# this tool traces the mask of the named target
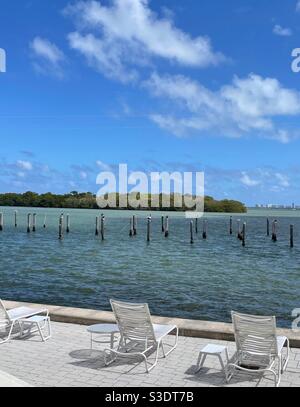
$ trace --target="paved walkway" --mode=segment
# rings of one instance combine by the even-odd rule
[[[16,388],[17,387],[22,387],[20,388],[28,387],[32,387],[32,386],[25,382],[7,373],[0,371],[0,388],[3,387],[5,388],[10,387]]]
[[[121,359],[109,367],[105,367],[103,361],[103,345],[98,345],[92,353],[89,348],[90,344],[90,338],[85,326],[59,323],[52,323],[53,331],[53,339],[43,344],[39,337],[35,335],[25,340],[16,339],[4,344],[0,345],[0,370],[9,374],[34,386],[68,386],[84,387],[91,386],[119,387],[124,386],[143,387],[152,386],[184,387],[199,386],[227,386],[220,369],[218,360],[214,358],[208,358],[205,367],[198,375],[194,374],[199,349],[208,343],[224,344],[228,346],[230,356],[234,355],[235,347],[233,343],[218,341],[208,341],[203,339],[180,337],[178,348],[165,359],[161,359],[157,367],[149,374],[144,373],[144,363],[138,363],[133,359]],[[300,386],[300,349],[296,349],[291,352],[291,357],[287,371],[283,376],[281,386]],[[240,374],[231,381],[230,386],[274,386],[271,378],[259,380],[257,376]]]

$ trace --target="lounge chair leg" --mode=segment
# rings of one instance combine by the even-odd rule
[[[163,342],[161,342],[161,346],[160,344],[162,350],[163,356],[163,358],[166,358],[166,356],[164,348]]]
[[[283,374],[285,371],[287,367],[289,361],[290,353],[290,343],[288,338],[287,340],[287,356],[285,362],[283,362],[283,355],[281,355],[282,359],[282,368],[281,373]]]
[[[232,379],[234,375],[236,370],[236,366],[234,364],[230,363],[229,363],[227,367],[228,375],[228,381],[227,381],[229,384]]]
[[[41,328],[41,331],[43,331],[43,329],[47,329],[47,331],[48,335],[46,336],[45,337],[43,333],[43,341],[45,342],[50,339],[52,335],[51,334],[51,324],[50,317],[48,317],[43,326],[39,327]]]
[[[38,322],[37,324],[37,328],[41,338],[44,343],[45,341],[45,339],[43,333],[39,324]]]
[[[93,334],[91,331],[90,338],[90,348],[92,354],[93,348]]]
[[[282,373],[283,369],[282,365],[283,367],[283,364],[282,355],[277,359],[279,359],[278,362],[278,377],[279,375],[279,378]]]
[[[281,380],[281,376],[279,374],[277,377],[276,373],[274,374],[275,378],[275,387],[279,387],[280,385]]]
[[[18,324],[19,322],[20,334],[20,338],[24,337],[23,336],[23,323],[19,321]]]
[[[50,339],[52,335],[51,322],[50,318],[49,316],[48,323],[48,327],[49,337]]]
[[[150,368],[149,370],[147,362],[147,358],[144,354],[143,356],[145,365],[146,373],[149,374],[150,372]]]
[[[49,339],[51,338],[51,331],[50,318],[48,317],[46,322],[42,325],[44,326],[40,326],[39,323],[37,323],[38,329],[39,332],[43,342],[45,342]],[[48,334],[47,336],[44,336],[43,332],[43,328],[46,328],[47,326]]]
[[[174,346],[169,350],[170,351],[166,353],[165,356],[166,357],[177,348],[179,336],[179,331],[177,327],[176,329],[175,343]]]
[[[279,361],[278,372],[279,373],[275,373],[277,372],[271,369],[268,369],[264,372],[268,373],[270,372],[274,377],[274,381],[275,387],[279,387],[281,380],[281,373],[280,375],[281,367],[280,367],[281,365]]]
[[[149,373],[150,373],[152,369],[153,370],[156,366],[158,362],[159,354],[160,344],[157,345],[156,356],[155,361],[153,365],[149,368],[147,362],[147,358],[143,353],[143,356],[145,360],[146,368],[146,372]]]
[[[104,351],[104,360],[106,368],[108,366],[109,366],[115,362],[117,358],[116,354],[110,350],[106,349]],[[112,359],[108,361],[108,354],[112,357],[110,358]],[[111,355],[115,355],[114,356],[113,358]]]
[[[0,342],[0,344],[3,344],[9,341],[11,337],[12,333],[15,323],[14,321],[11,325],[9,332],[9,333],[6,339]]]
[[[112,350],[114,348],[114,344],[115,340],[114,333],[112,333],[111,335],[110,344]]]

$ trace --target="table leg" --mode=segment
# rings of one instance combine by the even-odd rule
[[[111,336],[111,349],[115,348],[114,347],[114,335],[116,334],[112,333]]]
[[[207,355],[200,353],[198,360],[197,367],[197,369],[195,373],[197,374],[202,368],[206,360],[207,356]]]
[[[20,336],[22,339],[23,335],[24,327],[24,322],[19,322],[20,330]]]
[[[218,357],[220,361],[221,365],[223,371],[227,382],[229,382],[229,376],[227,366],[226,367],[222,358],[222,355],[219,354]]]
[[[227,383],[229,383],[231,378],[232,378],[232,373],[231,375],[230,371],[228,367],[230,362],[228,351],[227,347],[225,350],[226,360],[227,360],[226,373],[226,377]]]
[[[37,322],[36,325],[41,338],[44,343],[45,341],[45,340],[44,333],[43,335],[42,329],[39,322]]]

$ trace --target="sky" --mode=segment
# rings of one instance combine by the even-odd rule
[[[65,193],[73,190],[97,192],[96,177],[100,171],[115,171],[119,163],[127,163],[130,171],[205,171],[205,193],[219,199],[239,199],[248,205],[263,204],[300,204],[300,74],[292,71],[293,50],[300,47],[300,0],[280,0],[103,0],[99,1],[29,0],[1,0],[0,17],[0,47],[6,52],[6,73],[0,73],[0,192],[23,192],[27,191]]]

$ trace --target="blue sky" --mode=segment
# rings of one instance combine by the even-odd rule
[[[235,198],[251,205],[258,203],[300,203],[299,153],[300,149],[300,75],[291,71],[292,50],[300,46],[300,4],[295,0],[217,0],[213,2],[206,0],[106,0],[100,1],[20,0],[16,3],[2,0],[0,14],[0,45],[7,53],[7,73],[0,73],[0,123],[1,139],[0,162],[0,192],[33,190],[39,192],[97,191],[96,176],[100,170],[115,169],[118,163],[128,163],[130,170],[159,171],[206,171],[206,193],[219,198]]]

